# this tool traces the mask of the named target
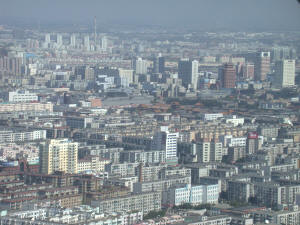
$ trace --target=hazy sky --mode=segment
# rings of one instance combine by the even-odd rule
[[[72,22],[85,22],[92,21],[95,15],[100,24],[103,23],[107,24],[152,25],[188,27],[207,29],[227,28],[240,30],[247,29],[292,29],[300,30],[300,4],[295,0],[0,0],[0,24],[9,21],[40,21],[41,23]]]

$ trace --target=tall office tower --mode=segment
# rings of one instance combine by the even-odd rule
[[[90,81],[95,79],[95,73],[94,69],[88,66],[86,66],[84,73],[84,80],[90,80]]]
[[[94,44],[96,47],[97,43],[97,20],[95,15],[94,20]]]
[[[296,49],[291,48],[290,51],[290,59],[296,59],[297,57],[297,53]]]
[[[147,61],[142,59],[143,58],[138,58],[136,61],[136,74],[147,74]]]
[[[258,149],[259,145],[259,141],[257,132],[249,132],[247,137],[246,144],[246,152],[247,154],[251,154],[255,153]]]
[[[256,54],[255,63],[255,80],[259,81],[263,81],[267,79],[267,75],[270,71],[270,52],[259,52]]]
[[[281,52],[281,59],[290,59],[290,48],[288,47],[282,47]]]
[[[0,70],[5,71],[9,71],[9,57],[5,56],[4,56],[0,58],[1,62],[0,60]]]
[[[134,71],[135,70],[131,70],[123,69],[119,68],[119,75],[121,84],[119,85],[126,87],[128,87],[130,83],[131,84],[133,83]]]
[[[153,150],[164,150],[166,155],[166,161],[169,162],[176,162],[178,161],[177,154],[177,140],[179,137],[179,133],[170,133],[167,126],[162,126],[160,131],[155,134],[153,138],[152,147]]]
[[[295,86],[295,60],[282,60],[276,62],[276,68],[275,70],[276,74],[275,78],[276,77],[275,83],[277,82],[276,86],[281,87]]]
[[[254,64],[249,62],[245,64],[242,67],[242,75],[244,79],[250,79],[250,80],[254,79]]]
[[[199,62],[197,60],[193,60],[192,63],[192,74],[191,83],[194,90],[198,89],[197,88],[198,80],[198,74]]]
[[[158,72],[163,74],[164,72],[165,74],[165,58],[160,54],[159,53],[158,60]]]
[[[12,57],[14,58],[9,58],[9,67],[8,69],[11,74],[16,75],[22,75],[22,58],[18,57]]]
[[[51,41],[51,37],[49,33],[48,33],[46,34],[45,35],[45,43],[49,44]]]
[[[56,42],[58,46],[62,46],[63,44],[62,35],[61,34],[57,34],[57,41]]]
[[[74,34],[73,33],[70,37],[70,43],[71,47],[75,48],[76,46],[76,35]]]
[[[107,51],[108,45],[108,41],[106,36],[104,36],[103,38],[102,36],[101,42],[101,46],[103,51]]]
[[[221,80],[223,89],[224,88],[235,88],[236,76],[236,70],[235,66],[231,63],[225,63],[219,71],[219,76]]]
[[[90,51],[90,44],[89,35],[85,35],[84,38],[84,50],[89,51]]]
[[[75,68],[75,74],[78,78],[79,76],[81,80],[90,80],[88,81],[94,80],[95,76],[95,72],[94,69],[88,66],[79,66]]]
[[[189,87],[189,86],[192,82],[192,61],[191,61],[188,59],[181,59],[178,64],[178,76],[182,81],[183,86],[187,88]]]
[[[271,53],[271,61],[274,62],[275,62],[281,59],[281,48],[279,47],[273,47]]]
[[[51,139],[53,140],[48,140],[46,144],[40,146],[40,172],[47,174],[51,174],[57,171],[61,171],[67,173],[77,173],[78,149],[78,142],[73,142],[67,139]]]
[[[165,71],[165,59],[162,55],[161,52],[156,59],[155,57],[154,64],[154,72],[157,73],[162,73],[162,75]]]

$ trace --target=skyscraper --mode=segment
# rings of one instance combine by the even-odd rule
[[[67,173],[77,173],[78,149],[78,142],[73,142],[67,139],[51,139],[53,140],[48,140],[46,144],[40,146],[40,168],[41,172],[47,174],[51,174],[57,171],[61,171]]]
[[[263,81],[267,79],[267,75],[270,71],[270,52],[259,52],[256,54],[255,63],[255,80],[259,81]]]
[[[192,75],[191,82],[192,86],[194,89],[195,91],[197,88],[198,78],[198,74],[199,62],[197,60],[193,60],[192,63]]]
[[[87,36],[84,36],[84,48],[86,51],[90,51],[90,44],[89,35],[85,35]]]
[[[94,20],[94,44],[96,47],[97,43],[97,20],[95,15]]]
[[[152,148],[154,150],[164,150],[166,155],[166,161],[169,162],[173,162],[178,160],[177,157],[177,140],[179,136],[179,134],[177,133],[170,133],[167,126],[162,126],[160,131],[155,134],[153,139]]]
[[[273,47],[271,53],[271,58],[272,62],[275,62],[281,59],[281,48],[279,47]]]
[[[106,51],[108,46],[108,41],[106,36],[104,36],[103,38],[102,36],[101,42],[101,46],[103,51]]]
[[[22,58],[18,57],[11,57],[13,58],[9,58],[8,65],[8,70],[11,74],[16,75],[20,75],[18,76],[22,75],[22,70],[21,72],[22,64]]]
[[[276,77],[275,84],[276,86],[281,87],[286,87],[295,85],[295,60],[282,60],[276,62],[276,74],[275,79]]]
[[[45,35],[45,43],[49,44],[51,41],[51,37],[49,33],[48,33],[46,34]]]
[[[191,61],[188,59],[181,59],[178,64],[178,76],[182,81],[183,86],[187,88],[188,88],[189,84],[193,83],[192,82],[192,61]]]
[[[58,47],[59,45],[59,47],[63,45],[62,35],[61,34],[57,34],[57,41],[56,42]]]
[[[246,146],[246,152],[247,154],[251,154],[255,153],[258,149],[259,143],[258,136],[257,132],[249,132],[247,137]]]
[[[154,72],[157,73],[162,73],[162,75],[165,71],[165,59],[160,53],[156,59],[155,57],[154,64]]]
[[[76,35],[74,34],[72,34],[70,38],[70,44],[73,48],[76,47]]]
[[[222,87],[225,88],[235,88],[236,76],[236,70],[235,66],[231,63],[225,63],[219,71],[220,74],[219,75],[222,83]]]
[[[142,59],[143,58],[138,58],[136,61],[136,74],[147,74],[147,61]]]
[[[250,80],[254,79],[254,64],[252,63],[248,63],[250,62],[247,63],[243,65],[242,64],[242,68],[243,78],[246,79],[250,79]]]

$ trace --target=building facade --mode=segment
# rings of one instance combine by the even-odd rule
[[[67,139],[51,139],[45,144],[40,146],[40,166],[41,172],[47,174],[51,174],[57,171],[61,171],[67,173],[78,173],[77,165],[78,166],[78,142],[73,142]]]

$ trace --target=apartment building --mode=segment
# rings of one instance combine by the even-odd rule
[[[185,185],[184,184],[182,185],[178,185],[177,187],[173,187],[163,192],[163,204],[173,205],[178,206],[187,203],[194,205],[210,203],[208,204],[216,204],[218,203],[219,195],[219,188],[218,184],[212,185],[201,185],[193,186],[189,184]]]
[[[78,171],[78,143],[67,139],[53,139],[47,141],[47,143],[40,146],[40,168],[42,173],[51,174],[56,171],[60,171],[68,173],[77,173]]]
[[[157,211],[161,209],[161,199],[162,197],[161,192],[146,192],[148,193],[144,193],[124,196],[115,198],[105,199],[92,200],[91,202],[91,206],[94,207],[99,207],[99,213],[125,212],[129,212],[135,210],[143,212],[144,215],[150,212],[155,210]]]
[[[23,103],[0,103],[0,112],[13,112],[32,111],[44,111],[53,112],[53,103],[50,102],[46,103],[33,102],[29,103],[25,103],[21,102]]]
[[[174,177],[170,177],[162,180],[143,182],[138,182],[133,185],[133,192],[136,193],[142,193],[146,192],[155,191],[161,192],[167,190],[171,187],[180,184],[191,184],[191,176],[176,176]]]
[[[2,130],[1,132],[0,130],[0,143],[5,143],[22,142],[39,140],[46,139],[46,130],[42,130],[24,131],[10,131],[12,130],[7,131]]]

